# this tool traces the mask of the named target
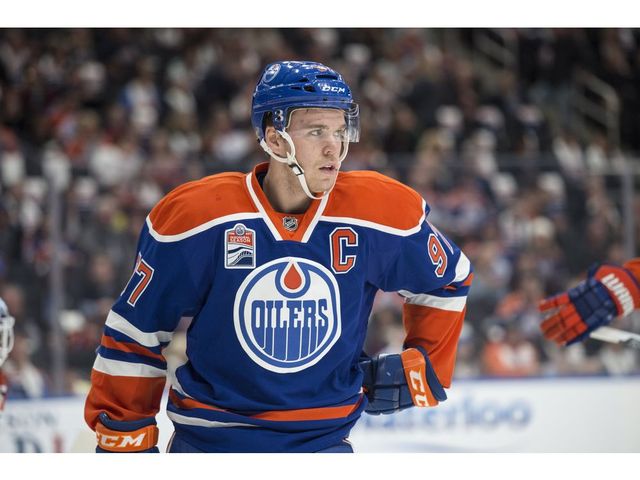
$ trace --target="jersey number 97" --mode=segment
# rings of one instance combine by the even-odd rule
[[[428,251],[431,262],[436,266],[435,271],[436,276],[439,278],[443,277],[446,271],[448,259],[441,242],[435,234],[431,233],[428,239]]]
[[[153,276],[154,270],[142,257],[139,253],[136,263],[135,268],[129,283],[136,277],[138,277],[138,282],[127,300],[128,304],[134,307],[136,303],[151,281]]]

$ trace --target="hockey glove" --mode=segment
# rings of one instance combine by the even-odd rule
[[[546,338],[554,341],[560,345],[569,345],[584,339],[591,332],[601,326],[608,324],[616,317],[622,315],[627,315],[640,306],[640,286],[630,271],[622,267],[611,265],[600,265],[590,269],[587,279],[576,286],[561,294],[543,300],[538,307],[541,312],[547,312],[554,310],[550,316],[542,322],[541,327],[543,333]]]
[[[370,414],[387,414],[406,409],[413,406],[434,406],[447,398],[445,392],[436,375],[425,351],[420,347],[407,349],[400,354],[382,354],[375,358],[365,357],[360,360],[359,364],[364,373],[363,387],[368,399],[368,404],[364,411]]]
[[[115,421],[110,419],[105,412],[100,414],[95,430],[98,444],[96,448],[96,453],[111,453],[115,452],[126,453],[158,453],[158,449],[156,446],[158,439],[158,430],[155,419],[149,418],[133,421]]]

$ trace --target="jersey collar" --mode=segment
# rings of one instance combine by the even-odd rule
[[[331,194],[324,195],[320,200],[313,200],[307,210],[301,217],[298,215],[292,215],[276,212],[270,204],[257,179],[257,175],[267,172],[270,163],[266,162],[257,165],[252,172],[247,174],[245,179],[245,183],[248,193],[276,241],[286,240],[307,243],[325,208]],[[283,219],[291,216],[299,217],[299,223],[298,228],[294,231],[290,231],[284,228]]]

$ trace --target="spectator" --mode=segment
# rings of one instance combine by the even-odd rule
[[[539,355],[534,345],[525,338],[522,333],[516,326],[512,325],[505,327],[496,324],[489,327],[487,334],[489,340],[482,352],[482,361],[485,374],[492,376],[507,377],[519,377],[536,375],[540,373]]]
[[[361,95],[363,143],[354,145],[344,170],[374,168],[407,182],[424,196],[431,209],[430,218],[463,245],[477,268],[469,299],[469,327],[476,339],[460,347],[464,375],[474,375],[483,354],[492,367],[485,372],[503,372],[505,354],[523,374],[617,373],[638,370],[638,358],[612,348],[573,348],[560,353],[541,346],[532,326],[540,321],[531,308],[540,293],[565,290],[597,259],[615,261],[623,256],[623,223],[618,180],[626,154],[639,150],[640,80],[640,34],[632,29],[523,29],[503,31],[517,46],[518,69],[485,69],[468,60],[475,52],[473,32],[450,30],[445,36],[429,29],[52,29],[0,30],[0,292],[10,299],[23,330],[32,364],[48,372],[48,284],[53,255],[59,255],[64,267],[65,295],[63,309],[77,312],[77,329],[67,331],[70,360],[67,388],[81,390],[90,370],[95,328],[104,322],[103,305],[131,275],[137,237],[151,207],[176,184],[229,169],[249,169],[262,155],[246,125],[247,106],[257,68],[274,57],[312,58],[338,66]],[[599,129],[586,132],[568,129],[573,72],[583,69],[611,85],[621,100],[620,143]],[[373,353],[397,348],[398,305],[384,296],[374,307],[367,347]],[[62,251],[53,252],[50,196],[44,173],[53,168],[66,181],[60,196]],[[517,326],[525,337],[515,342],[510,331],[502,341],[485,341],[483,333],[487,319]],[[634,218],[640,218],[640,195],[635,195]],[[453,55],[451,39],[456,37],[461,50]],[[636,317],[626,327],[640,328]],[[636,239],[640,239],[640,222],[636,222]],[[574,360],[583,355],[586,364]]]
[[[42,398],[47,392],[44,374],[33,363],[30,356],[33,352],[33,342],[24,334],[17,331],[15,334],[14,347],[8,359],[4,365],[3,370],[8,380],[9,394],[9,398]]]

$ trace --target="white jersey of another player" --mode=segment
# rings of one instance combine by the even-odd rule
[[[7,393],[7,387],[5,378],[1,370],[3,364],[13,347],[13,329],[15,322],[14,318],[9,315],[8,307],[4,301],[0,298],[0,415],[3,409]]]

